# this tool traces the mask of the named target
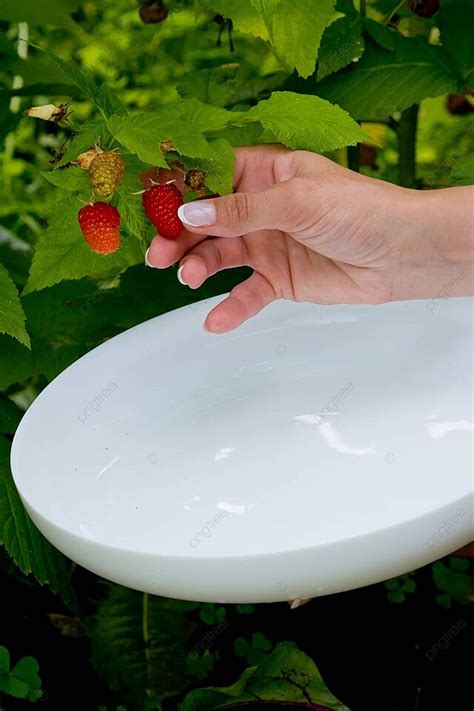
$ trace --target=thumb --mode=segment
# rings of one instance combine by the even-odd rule
[[[286,231],[301,229],[304,216],[311,204],[308,194],[308,182],[300,177],[278,183],[267,190],[259,192],[239,192],[218,198],[193,201],[182,205],[178,211],[178,216],[188,230],[195,233],[204,233],[211,236],[239,236],[262,229],[280,229]]]

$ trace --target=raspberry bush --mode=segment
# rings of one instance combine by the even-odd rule
[[[90,643],[78,651],[74,662],[89,684],[79,684],[68,666],[41,676],[51,708],[132,709],[184,709],[243,708],[254,694],[268,706],[272,701],[292,702],[294,708],[346,709],[327,689],[310,657],[284,641],[293,633],[306,651],[322,652],[313,646],[313,632],[325,619],[304,606],[309,637],[291,626],[279,635],[280,612],[262,613],[250,606],[209,606],[152,598],[113,585],[104,587],[90,574],[77,570],[42,538],[27,516],[13,486],[8,462],[10,443],[22,413],[45,385],[82,354],[124,329],[190,301],[228,290],[243,277],[241,269],[217,276],[195,293],[180,286],[174,270],[146,270],[143,257],[156,228],[171,239],[179,238],[180,224],[175,212],[183,201],[232,191],[235,146],[276,142],[292,148],[321,152],[355,170],[418,189],[473,182],[474,5],[471,0],[211,0],[20,0],[2,0],[0,7],[0,188],[3,199],[0,204],[0,586],[12,591],[8,601],[32,594],[28,601],[47,622],[58,665],[62,663],[64,639]],[[7,660],[7,648],[17,660],[31,651],[43,667],[47,657],[36,638],[19,648],[8,624],[25,616],[17,610],[0,618],[0,652],[0,705],[18,681]],[[464,568],[443,580],[443,596],[461,605],[469,586]],[[217,646],[205,649],[198,644],[208,630],[229,619],[229,629]],[[413,593],[421,608],[426,590],[439,584],[436,568]],[[24,680],[32,701],[41,696],[35,666]],[[390,708],[383,700],[364,698],[365,710]],[[344,599],[358,618],[358,604],[349,592]],[[77,689],[74,701],[64,695],[69,683]],[[416,708],[405,699],[396,708]],[[89,651],[98,676],[89,667]],[[244,672],[244,656],[253,667]],[[328,671],[334,685],[339,675]],[[383,585],[379,597],[386,603]]]

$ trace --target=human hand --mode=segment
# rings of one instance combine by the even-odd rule
[[[180,260],[179,280],[196,290],[209,276],[224,269],[246,265],[255,270],[249,279],[235,287],[229,296],[209,313],[205,325],[210,332],[221,333],[234,329],[274,300],[279,298],[320,303],[379,303],[402,298],[431,297],[436,284],[439,289],[453,264],[448,258],[444,265],[441,245],[432,243],[428,195],[464,191],[464,188],[420,193],[357,174],[319,155],[304,151],[291,151],[275,145],[236,149],[235,194],[189,203],[180,208],[179,216],[187,228],[176,242],[155,236],[147,253],[147,264],[163,269]],[[440,207],[444,215],[452,199],[443,198],[445,205]]]

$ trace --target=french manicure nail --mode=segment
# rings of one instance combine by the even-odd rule
[[[149,261],[148,257],[150,249],[149,247],[146,251],[145,256],[145,263],[148,267],[153,268],[157,268]]]
[[[185,286],[187,286],[187,284],[184,280],[182,276],[182,272],[184,267],[184,264],[180,266],[177,272],[177,278],[180,283]]]
[[[213,225],[216,220],[216,209],[213,203],[206,201],[197,201],[181,205],[178,210],[178,216],[182,223],[194,227],[200,227]]]

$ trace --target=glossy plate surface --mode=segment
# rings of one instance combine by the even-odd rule
[[[472,408],[472,300],[466,299],[403,302],[378,306],[322,306],[277,302],[234,333],[217,336],[202,331],[203,318],[219,297],[160,316],[113,338],[72,365],[44,390],[26,414],[16,434],[12,452],[13,477],[29,513],[47,538],[75,561],[106,578],[137,589],[183,599],[230,602],[256,602],[303,598],[350,589],[383,580],[435,560],[472,540],[473,413]]]

